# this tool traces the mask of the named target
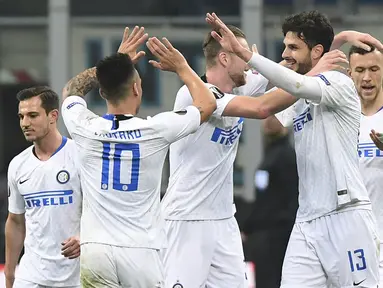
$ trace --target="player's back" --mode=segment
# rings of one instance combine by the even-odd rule
[[[160,188],[163,164],[170,144],[194,131],[199,127],[200,115],[197,107],[190,107],[182,113],[167,112],[159,114],[146,120],[128,115],[106,115],[104,119],[87,110],[85,101],[79,97],[71,96],[63,104],[63,114],[66,125],[77,145],[79,152],[82,186],[84,197],[81,238],[82,243],[93,242],[125,247],[161,248],[163,244],[162,231],[162,221],[160,213]]]
[[[68,259],[62,256],[61,243],[70,237],[80,236],[80,223],[82,200],[80,185],[79,172],[77,168],[76,149],[74,142],[64,137],[62,144],[52,156],[47,161],[40,161],[33,152],[33,146],[29,147],[13,159],[9,166],[8,178],[9,188],[9,212],[17,214],[25,213],[26,225],[26,237],[24,242],[25,252],[21,260],[16,277],[44,285],[51,286],[59,282],[63,285],[70,286],[79,285],[79,259]]]
[[[367,191],[371,200],[373,212],[378,222],[380,237],[383,240],[383,195],[382,191],[383,183],[383,151],[380,151],[372,141],[369,135],[372,129],[379,131],[383,131],[383,111],[381,108],[378,112],[370,116],[361,115],[361,121],[358,147],[360,168],[364,183],[366,185]]]
[[[276,115],[284,125],[290,120],[294,128],[295,145],[299,178],[299,207],[296,221],[307,221],[336,211],[345,207],[369,203],[369,199],[358,168],[358,159],[357,148],[360,119],[360,102],[353,83],[351,79],[340,72],[331,71],[315,77],[321,87],[322,98],[320,104],[301,99],[293,106]]]

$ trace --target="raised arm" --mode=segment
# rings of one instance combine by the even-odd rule
[[[161,70],[175,72],[185,84],[189,90],[193,100],[192,105],[198,108],[200,112],[200,117],[201,123],[206,122],[217,107],[215,96],[195,72],[191,69],[186,60],[180,52],[172,46],[172,44],[165,38],[162,39],[163,43],[155,37],[148,39],[147,46],[153,55],[159,59],[159,62],[151,60],[150,63],[155,67]]]
[[[249,118],[262,119],[266,118],[289,107],[297,101],[297,97],[292,96],[291,94],[281,89],[275,89],[259,97],[240,96],[233,98],[226,107],[223,113],[224,116],[233,116]],[[338,63],[347,61],[344,53],[338,50],[327,52],[312,70],[307,73],[307,76],[313,76],[329,70],[340,69]]]
[[[356,32],[358,31],[347,30],[349,31],[343,31],[335,35],[332,45],[330,49],[331,50],[340,49],[340,47],[344,45],[346,43],[350,43],[350,44],[363,49],[367,51],[370,51],[370,47],[366,44],[369,44],[375,47],[379,50],[383,52],[383,44],[378,40],[370,35],[371,34]]]
[[[98,88],[98,83],[96,75],[96,68],[92,67],[84,71],[77,75],[67,82],[62,92],[63,100],[70,96],[78,96],[83,97],[93,89]],[[117,52],[119,53],[128,54],[134,63],[137,63],[141,57],[145,55],[145,52],[141,51],[137,53],[138,47],[144,43],[148,39],[148,34],[144,33],[144,27],[140,28],[136,25],[132,32],[129,35],[129,29],[130,28],[126,27],[124,33],[120,46]]]

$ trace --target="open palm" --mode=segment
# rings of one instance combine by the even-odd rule
[[[212,26],[215,31],[211,32],[212,37],[218,41],[222,47],[224,49],[229,52],[236,53],[242,49],[243,48],[233,33],[219,17],[214,13],[207,13],[206,16],[206,22]],[[218,30],[219,34],[217,32]]]
[[[127,27],[125,28],[123,37],[120,45],[118,51],[118,53],[127,54],[129,55],[135,65],[139,60],[139,59],[146,55],[144,51],[139,51],[137,54],[137,49],[147,40],[148,36],[148,34],[144,32],[144,27],[140,27],[136,26],[135,27],[132,32],[133,33],[129,33],[129,28]]]

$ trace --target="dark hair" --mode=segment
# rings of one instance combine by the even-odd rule
[[[135,70],[134,64],[128,55],[120,53],[115,54],[107,57],[102,60],[97,64],[96,69],[96,75],[104,98],[113,103],[117,103],[125,96],[126,90],[129,86],[133,78],[134,78]]]
[[[304,12],[287,17],[282,26],[282,30],[285,37],[288,32],[294,32],[301,39],[306,43],[310,50],[315,46],[319,44],[323,46],[324,49],[323,54],[329,51],[333,41],[334,37],[334,32],[330,22],[328,18],[324,15],[317,11],[312,11],[308,12]]]
[[[366,50],[358,47],[356,46],[352,46],[349,51],[349,58],[350,58],[352,54],[359,54],[364,55],[368,53],[373,52],[375,49],[375,47],[369,44],[367,44],[370,48],[372,50],[368,51]]]
[[[44,86],[35,86],[37,87],[32,87],[25,89],[24,89],[17,93],[17,97],[18,101],[23,101],[38,96],[41,100],[42,103],[41,106],[45,110],[47,114],[53,110],[58,110],[59,108],[59,97],[56,92],[53,91],[50,87]]]
[[[206,60],[207,66],[214,66],[216,61],[213,59],[217,56],[221,49],[221,45],[211,36],[211,30],[206,36],[203,42],[203,46],[202,46]],[[237,38],[246,38],[246,37],[243,31],[237,27],[232,25],[227,25],[227,26],[233,33]],[[214,31],[215,31],[220,35],[219,31],[213,30]]]

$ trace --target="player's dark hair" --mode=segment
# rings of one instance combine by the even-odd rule
[[[102,92],[103,97],[107,100],[113,103],[118,103],[122,99],[127,96],[126,92],[134,78],[135,72],[135,68],[133,63],[129,56],[125,54],[119,53],[106,57],[97,64],[96,69],[96,75]]]
[[[212,37],[211,32],[210,30],[204,39],[202,47],[206,59],[206,63],[209,68],[210,67],[215,65],[215,58],[221,50],[221,45]],[[246,38],[246,37],[243,31],[237,27],[232,25],[227,25],[227,26],[233,33],[237,38]],[[215,31],[220,35],[219,31],[215,30],[212,31]]]
[[[362,48],[355,46],[351,46],[350,50],[349,51],[349,58],[350,58],[352,54],[358,54],[365,55],[365,54],[373,52],[375,49],[375,47],[369,44],[366,44],[370,47],[370,51],[368,51]]]
[[[288,32],[293,32],[297,34],[298,37],[306,43],[310,50],[318,44],[322,45],[324,49],[323,54],[329,51],[333,41],[334,37],[334,32],[330,22],[328,18],[324,15],[317,11],[312,11],[308,12],[304,12],[297,14],[289,16],[285,19],[282,28],[282,30],[285,37]]]
[[[24,89],[18,92],[16,96],[19,102],[35,97],[39,97],[41,100],[41,107],[45,110],[47,114],[53,110],[58,110],[59,108],[59,97],[56,92],[53,91],[50,87],[44,86],[35,86],[37,87],[32,87]]]

